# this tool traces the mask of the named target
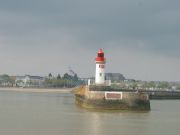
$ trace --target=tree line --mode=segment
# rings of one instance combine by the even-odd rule
[[[78,74],[70,75],[67,73],[65,73],[61,78],[61,75],[59,74],[55,77],[54,78],[50,72],[48,76],[48,77],[45,78],[44,85],[46,87],[51,87],[55,88],[60,87],[73,87],[84,84],[84,81],[80,79],[79,78],[77,75]]]
[[[73,87],[84,84],[85,82],[78,77],[77,74],[71,75],[67,73],[65,73],[62,77],[59,73],[57,76],[53,76],[50,72],[48,75],[49,76],[44,77],[44,81],[40,84],[39,85],[38,80],[36,81],[31,81],[31,80],[28,82],[24,82],[24,80],[20,80],[16,81],[16,77],[13,77],[6,74],[2,75],[0,75],[0,86],[7,87],[11,87],[15,86],[19,87],[18,86],[16,83],[22,82],[20,83],[26,83],[25,87],[26,86],[28,86],[33,87],[31,86],[39,87],[43,87],[47,88],[49,87],[53,88],[64,87],[69,87],[67,88]],[[27,84],[28,83],[30,84]]]
[[[13,77],[8,76],[10,75],[4,74],[0,76],[0,86],[8,86],[12,87],[15,83],[15,79],[13,79]]]

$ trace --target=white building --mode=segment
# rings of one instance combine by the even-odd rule
[[[15,82],[16,86],[25,87],[38,87],[42,86],[43,82],[44,82],[44,78],[39,76],[34,76],[26,75],[24,76],[16,76],[16,78]]]

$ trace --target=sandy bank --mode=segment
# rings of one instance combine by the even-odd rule
[[[7,87],[3,88],[5,87],[0,87],[0,91],[8,91],[23,92],[39,92],[39,93],[43,92],[47,92],[62,93],[68,93],[72,92],[73,88],[60,88],[54,89],[56,88],[52,89],[54,88],[19,88]]]

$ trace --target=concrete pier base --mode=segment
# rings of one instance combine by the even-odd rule
[[[79,88],[78,88],[75,93],[75,98],[76,104],[77,104],[85,108],[94,109],[121,110],[136,110],[149,111],[150,109],[150,102],[148,94],[144,93],[134,92],[117,91],[113,91],[113,89],[107,89],[110,87],[102,86],[92,86],[94,87],[88,86],[84,86]]]

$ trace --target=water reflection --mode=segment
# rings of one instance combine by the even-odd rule
[[[96,135],[101,135],[102,133],[101,134],[102,129],[101,125],[102,127],[102,122],[101,124],[102,120],[100,118],[99,114],[95,113],[91,113],[93,114],[89,116],[92,116],[87,118],[90,118],[86,120],[89,121],[90,121],[89,127],[91,130],[92,131],[91,134]]]

